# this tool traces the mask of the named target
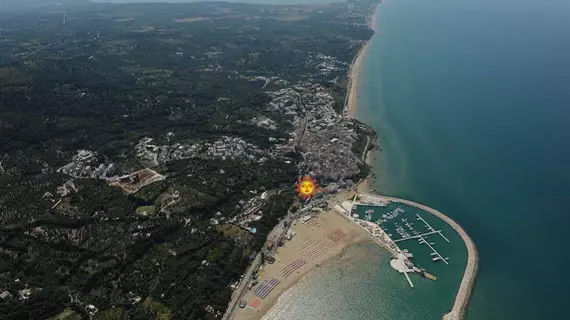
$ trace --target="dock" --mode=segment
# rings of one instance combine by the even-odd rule
[[[415,288],[408,274],[409,273],[413,273],[418,271],[415,271],[420,269],[415,268],[407,258],[404,253],[398,253],[398,255],[393,259],[390,262],[391,267],[400,273],[403,273],[405,277],[411,288]]]
[[[407,272],[404,272],[404,274],[411,288],[415,288],[414,287],[413,283],[412,283],[410,278]]]
[[[434,230],[434,228],[430,225],[418,214],[416,214],[417,218],[423,222],[423,223],[427,225],[429,230]],[[449,243],[451,242],[441,233],[441,230],[437,231],[436,232],[440,234],[441,237]]]
[[[426,244],[432,251],[432,252],[436,254],[438,258],[446,264],[449,264],[446,259],[442,256],[440,254],[437,250],[434,249],[426,239],[420,236],[420,238],[423,242],[423,244]]]
[[[441,260],[448,265],[447,257],[445,258],[428,242],[427,235],[439,234],[447,243],[451,242],[443,234],[441,230],[436,230],[427,222],[420,215],[416,214],[417,220],[423,222],[428,231],[421,234],[416,233],[412,236],[408,235],[399,239],[393,239],[383,230],[378,221],[374,223],[361,219],[356,216],[352,216],[354,205],[360,205],[384,207],[391,202],[383,199],[375,199],[368,194],[365,201],[357,201],[356,194],[350,201],[346,201],[340,205],[335,205],[334,208],[346,218],[351,221],[356,223],[364,229],[380,244],[387,249],[392,254],[393,258],[390,263],[393,269],[404,275],[411,288],[415,287],[409,275],[411,273],[416,273],[425,278],[434,281],[438,278],[422,269],[417,268],[410,259],[411,255],[408,255],[407,250],[402,250],[397,243],[413,239],[419,239],[421,244],[425,244],[430,248],[432,255],[436,255],[434,262]],[[395,217],[404,212],[402,208],[397,208],[389,214]],[[407,227],[411,228],[410,224],[406,224]]]
[[[393,241],[397,243],[398,242],[404,241],[412,239],[421,238],[425,236],[441,232],[439,231],[433,231],[429,232],[414,236],[411,236],[395,240]]]
[[[385,196],[376,196],[384,200],[402,203],[421,209],[439,218],[445,222],[459,234],[467,248],[467,265],[464,271],[464,274],[452,308],[448,313],[444,315],[443,320],[458,320],[463,319],[472,291],[478,268],[478,263],[479,259],[476,247],[472,240],[460,225],[446,215],[439,211],[419,203],[413,201]]]

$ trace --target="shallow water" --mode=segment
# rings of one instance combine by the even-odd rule
[[[533,1],[387,0],[381,7],[376,23],[379,31],[371,43],[359,82],[358,116],[376,129],[381,137],[383,152],[378,153],[374,165],[378,178],[374,187],[383,193],[419,201],[444,212],[461,224],[475,241],[480,254],[480,267],[473,298],[466,317],[471,320],[510,319],[560,319],[567,313],[564,298],[570,281],[562,272],[570,260],[565,235],[570,226],[570,212],[565,202],[570,198],[570,21],[570,3],[561,0]],[[435,319],[448,301],[444,298],[427,305],[422,304],[424,298],[434,296],[434,290],[423,291],[422,285],[411,291],[400,275],[386,267],[387,254],[372,244],[354,250],[354,257],[346,256],[350,263],[332,262],[330,268],[295,289],[279,308],[291,319]]]
[[[391,255],[374,243],[361,244],[348,248],[343,256],[338,259],[333,259],[315,269],[298,284],[281,297],[274,309],[269,312],[264,319],[280,320],[291,319],[331,320],[338,319],[372,319],[389,320],[438,319],[450,309],[462,276],[466,261],[466,248],[458,234],[442,221],[428,213],[413,207],[400,204],[391,204],[385,208],[375,207],[370,221],[376,221],[382,218],[382,214],[387,214],[398,208],[404,209],[396,218],[381,224],[394,239],[398,238],[393,221],[402,225],[401,218],[407,219],[419,231],[424,231],[424,224],[416,220],[418,214],[437,230],[441,230],[450,243],[438,235],[431,235],[426,237],[444,257],[450,257],[449,265],[432,261],[431,251],[424,245],[420,245],[415,239],[397,243],[403,249],[407,249],[414,254],[414,262],[438,277],[437,281],[431,281],[416,275],[410,275],[415,288],[410,287],[404,276],[392,269],[389,264]],[[369,206],[358,206],[357,211],[361,218],[365,217]]]
[[[439,315],[432,305],[433,300],[439,300],[433,296],[438,283],[412,276],[415,288],[411,289],[403,276],[397,273],[389,267],[390,254],[374,243],[364,243],[350,248],[341,258],[332,260],[313,271],[296,286],[282,296],[277,306],[268,313],[264,319],[281,320],[359,319],[398,320],[421,319],[438,319]]]
[[[570,280],[555,270],[562,270],[570,261],[565,234],[570,226],[570,217],[566,199],[570,199],[570,74],[570,3],[556,0],[530,1],[387,0],[381,7],[377,23],[379,33],[372,42],[361,79],[358,115],[380,132],[384,152],[378,154],[375,163],[378,178],[374,186],[383,193],[412,199],[442,210],[462,225],[474,240],[480,252],[480,271],[467,319],[533,319],[560,318],[566,311],[563,299]]]
[[[480,252],[480,270],[468,315],[469,320],[513,319],[517,320],[559,318],[566,314],[565,297],[570,281],[563,273],[570,260],[565,234],[570,227],[570,211],[565,203],[570,197],[570,18],[570,2],[563,0],[477,0],[385,0],[376,23],[379,32],[371,42],[359,82],[358,116],[379,131],[384,152],[378,154],[374,163],[378,178],[374,187],[381,192],[418,201],[445,212],[463,226],[474,240]],[[449,307],[448,298],[440,298],[428,281],[419,283],[412,292],[406,282],[388,266],[387,254],[371,243],[350,251],[345,258],[325,266],[308,281],[293,289],[276,309],[282,319],[435,319]],[[283,0],[251,2],[274,3],[296,3],[305,1]],[[451,292],[451,284],[438,290]]]

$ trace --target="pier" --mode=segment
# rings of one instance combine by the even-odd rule
[[[409,200],[383,196],[375,196],[392,202],[401,203],[418,208],[430,213],[444,221],[454,229],[460,236],[464,242],[467,248],[468,258],[467,263],[462,280],[451,311],[443,316],[443,320],[460,320],[464,318],[465,310],[469,302],[473,287],[478,267],[478,253],[474,243],[462,227],[450,218],[442,213],[432,208]]]
[[[425,236],[437,233],[439,233],[439,231],[430,231],[432,232],[424,233],[419,235],[406,237],[404,238],[394,240],[395,243],[408,240],[414,239],[421,238]]]
[[[430,280],[436,280],[435,276],[428,277],[423,269],[416,268],[409,258],[410,256],[407,250],[402,250],[395,242],[411,239],[419,238],[430,247],[432,251],[438,255],[438,259],[444,261],[445,264],[448,264],[445,258],[438,253],[427,241],[423,236],[438,233],[448,242],[450,241],[442,235],[440,230],[435,230],[426,222],[422,219],[423,222],[430,231],[421,235],[411,236],[402,239],[394,240],[384,231],[378,222],[374,223],[369,221],[357,218],[352,216],[353,208],[356,205],[368,205],[384,207],[391,201],[379,197],[367,195],[364,203],[356,201],[357,195],[355,195],[351,201],[346,201],[339,205],[334,206],[335,211],[339,213],[345,218],[363,228],[372,239],[390,252],[393,257],[390,262],[391,267],[395,270],[404,275],[411,288],[415,288],[408,273],[416,273]],[[392,212],[398,214],[405,212],[400,207]]]
[[[428,223],[418,214],[416,214],[418,220],[423,222],[427,226],[430,231],[422,234],[411,236],[406,237],[399,239],[393,240],[395,243],[413,239],[420,239],[420,243],[428,246],[432,251],[432,253],[435,253],[438,258],[446,264],[448,264],[447,259],[442,256],[428,241],[425,237],[426,236],[434,234],[439,234],[446,242],[450,242],[441,232],[441,230],[436,230]]]
[[[468,256],[467,264],[453,305],[451,311],[443,316],[443,320],[459,320],[463,319],[472,291],[478,267],[478,254],[474,243],[461,226],[444,214],[434,209],[416,202],[408,200],[365,193],[367,194],[358,194],[363,198],[357,203],[356,198],[341,205],[334,205],[335,211],[353,223],[359,223],[360,219],[356,219],[350,216],[351,207],[356,204],[361,205],[369,205],[386,206],[389,202],[400,203],[420,209],[437,217],[445,222],[457,232],[466,245]],[[385,248],[396,258],[401,251],[395,242],[412,239],[412,237],[408,237],[394,241],[381,229],[381,237],[373,236],[371,232],[367,232],[376,242]],[[427,233],[432,234],[438,233],[445,241],[450,242],[441,232],[441,230],[436,230],[420,216],[418,214],[417,219],[423,222],[429,228]],[[412,236],[416,238],[427,236],[427,234],[416,236]],[[407,276],[406,278],[413,288],[413,285]],[[408,270],[401,272],[407,275]],[[409,271],[415,271],[413,268]]]
[[[417,268],[413,267],[409,268],[408,264],[411,264],[404,254],[402,253],[398,253],[396,257],[390,261],[390,263],[391,267],[400,273],[403,273],[405,277],[411,288],[415,288],[408,274],[409,273],[413,273],[418,271]]]
[[[423,244],[427,244],[425,245],[429,246],[433,253],[436,253],[437,257],[446,264],[449,264],[444,257],[441,256],[430,244],[425,238],[421,237],[420,238],[423,242]]]
[[[430,224],[425,221],[422,217],[417,214],[416,213],[417,218],[422,221],[425,225],[427,225],[429,230],[435,230]],[[441,230],[437,231],[437,233],[439,233],[441,237],[443,237],[448,243],[450,242],[441,232]]]

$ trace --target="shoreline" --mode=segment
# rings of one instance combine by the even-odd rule
[[[330,210],[318,212],[311,220],[313,221],[321,219],[326,221],[313,230],[305,229],[306,233],[300,233],[299,238],[313,237],[326,241],[326,235],[333,230],[344,230],[347,236],[338,244],[336,248],[332,248],[325,254],[317,260],[308,263],[302,267],[286,281],[281,282],[279,287],[268,295],[266,304],[247,317],[236,317],[236,319],[261,320],[267,320],[274,319],[276,315],[274,307],[290,290],[303,281],[312,272],[317,271],[319,267],[333,259],[338,259],[350,248],[358,244],[370,242],[378,245],[393,257],[398,253],[350,218],[334,208]],[[435,216],[450,226],[460,235],[466,246],[468,253],[468,259],[462,279],[450,311],[442,315],[442,320],[459,320],[463,319],[470,300],[478,269],[478,253],[474,243],[462,227],[449,217],[437,210],[422,204],[409,200],[368,193],[369,181],[365,179],[355,186],[337,195],[335,202],[342,201],[354,194],[366,195],[381,198],[397,203],[401,203],[418,208]],[[276,254],[277,262],[269,267],[277,265],[284,267],[286,263],[303,256],[303,250],[299,243],[291,241],[283,246]],[[263,272],[259,280],[275,278],[275,271]],[[296,227],[302,225],[306,227],[306,223],[297,220]],[[316,234],[319,228],[321,228],[320,233]],[[282,257],[287,260],[281,262]],[[352,189],[362,189],[357,191]]]
[[[332,209],[314,214],[308,221],[296,220],[293,224],[292,228],[294,235],[292,239],[285,242],[283,246],[278,248],[275,255],[275,263],[266,264],[259,274],[258,278],[259,284],[247,292],[243,298],[247,303],[246,307],[238,311],[233,319],[240,320],[245,319],[249,320],[272,319],[272,310],[286,292],[297,285],[311,272],[317,270],[322,265],[345,254],[347,249],[355,245],[372,241],[355,224],[345,223],[342,217]],[[270,283],[273,281],[271,288],[263,283]]]
[[[354,225],[339,213],[338,214],[333,210],[329,214],[344,220],[336,227],[356,228],[356,236],[347,239],[340,249],[328,254],[320,261],[310,266],[308,263],[304,268],[300,268],[289,283],[280,283],[281,285],[268,295],[269,305],[258,309],[258,304],[252,309],[256,311],[252,313],[244,312],[234,308],[232,313],[225,312],[224,319],[244,319],[253,320],[266,319],[267,314],[271,312],[273,305],[277,303],[279,298],[301,281],[309,273],[316,270],[321,264],[343,255],[348,248],[361,243],[376,242],[372,239],[361,228]],[[354,58],[350,66],[348,74],[349,80],[345,100],[345,105],[342,116],[349,118],[355,118],[355,113],[357,102],[357,96],[358,80],[363,61],[371,40],[374,35],[374,33],[369,40],[365,41]],[[369,190],[370,182],[370,176],[346,191],[357,190],[360,192]],[[365,17],[366,23],[372,31],[375,31],[375,22],[378,9],[380,2],[369,16]],[[373,158],[373,150],[369,150],[362,155],[363,160],[370,165]],[[237,300],[229,303],[231,305],[237,305]],[[249,304],[245,309],[251,308]],[[246,292],[244,298],[249,294]],[[241,299],[242,294],[237,298]],[[237,310],[237,314],[233,313]],[[232,300],[237,297],[232,297]]]
[[[345,101],[345,108],[344,113],[345,117],[350,118],[355,118],[358,98],[358,80],[360,77],[360,72],[362,67],[362,63],[365,57],[369,47],[370,43],[376,32],[375,26],[378,9],[381,3],[379,3],[374,12],[371,16],[366,18],[367,23],[369,27],[374,33],[370,40],[366,41],[360,48],[357,54],[354,58],[350,66],[349,73],[349,83],[347,87],[347,95]]]
[[[347,236],[336,248],[332,248],[316,261],[312,261],[296,269],[295,273],[275,286],[265,298],[268,300],[258,305],[259,299],[255,299],[250,290],[248,304],[241,316],[236,316],[235,319],[262,320],[271,319],[273,308],[286,293],[298,284],[302,282],[309,273],[317,270],[320,265],[343,255],[347,249],[360,243],[374,242],[389,253],[393,255],[392,251],[384,244],[338,211],[333,209],[326,212],[321,211],[313,219],[321,218],[325,215],[334,215],[343,220],[334,224],[334,228],[341,228],[347,232]],[[454,229],[460,236],[466,245],[468,253],[467,264],[451,310],[442,316],[442,320],[460,320],[464,318],[465,312],[470,300],[478,268],[478,254],[474,243],[461,226],[441,212],[429,207],[409,200],[394,198],[377,194],[371,195],[406,204],[423,210],[434,215]],[[370,46],[372,39],[376,34],[375,24],[381,1],[372,15],[366,18],[367,24],[374,33],[371,38],[362,45],[351,63],[348,76],[349,80],[343,116],[352,119],[356,118],[358,98],[358,81],[361,75],[362,64]],[[295,258],[302,258],[303,248],[291,242],[283,246],[275,256],[277,260],[274,264],[268,265],[260,279],[277,279],[274,266],[287,267],[286,263]],[[347,199],[343,195],[350,193],[367,194],[371,192],[372,179],[373,175],[369,176],[334,197],[341,202]],[[369,150],[361,156],[363,161],[372,167],[374,156],[373,150]],[[249,307],[253,298],[255,305],[252,312],[245,316]],[[326,236],[321,234],[314,237],[326,241]],[[288,255],[286,251],[295,252]],[[298,220],[298,224],[305,224]],[[351,230],[355,227],[359,230]],[[289,260],[280,261],[285,258]]]
[[[475,244],[462,227],[452,219],[440,212],[432,208],[409,200],[401,199],[378,195],[384,198],[401,202],[421,209],[434,215],[449,225],[459,234],[467,248],[468,254],[467,264],[458,290],[451,311],[442,316],[442,320],[459,320],[463,319],[472,294],[473,289],[478,269],[479,259],[477,250]],[[350,79],[345,114],[349,118],[356,118],[357,104],[358,81],[363,60],[366,54],[372,38],[362,47],[361,47],[351,66],[350,73]],[[355,191],[362,194],[371,192],[372,178],[373,177],[369,176],[356,186]],[[375,36],[377,31],[375,25],[380,3],[369,20],[368,23]],[[373,150],[369,150],[366,154],[365,162],[371,167],[374,157]],[[381,245],[385,250],[385,247]]]

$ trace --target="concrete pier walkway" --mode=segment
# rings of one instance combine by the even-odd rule
[[[460,236],[466,245],[468,254],[468,260],[462,280],[451,311],[443,316],[443,320],[460,320],[464,318],[465,311],[471,295],[478,267],[478,253],[474,243],[461,226],[444,214],[434,209],[424,205],[408,200],[384,196],[370,195],[386,199],[392,202],[398,202],[421,209],[434,215],[444,221],[454,229]]]

